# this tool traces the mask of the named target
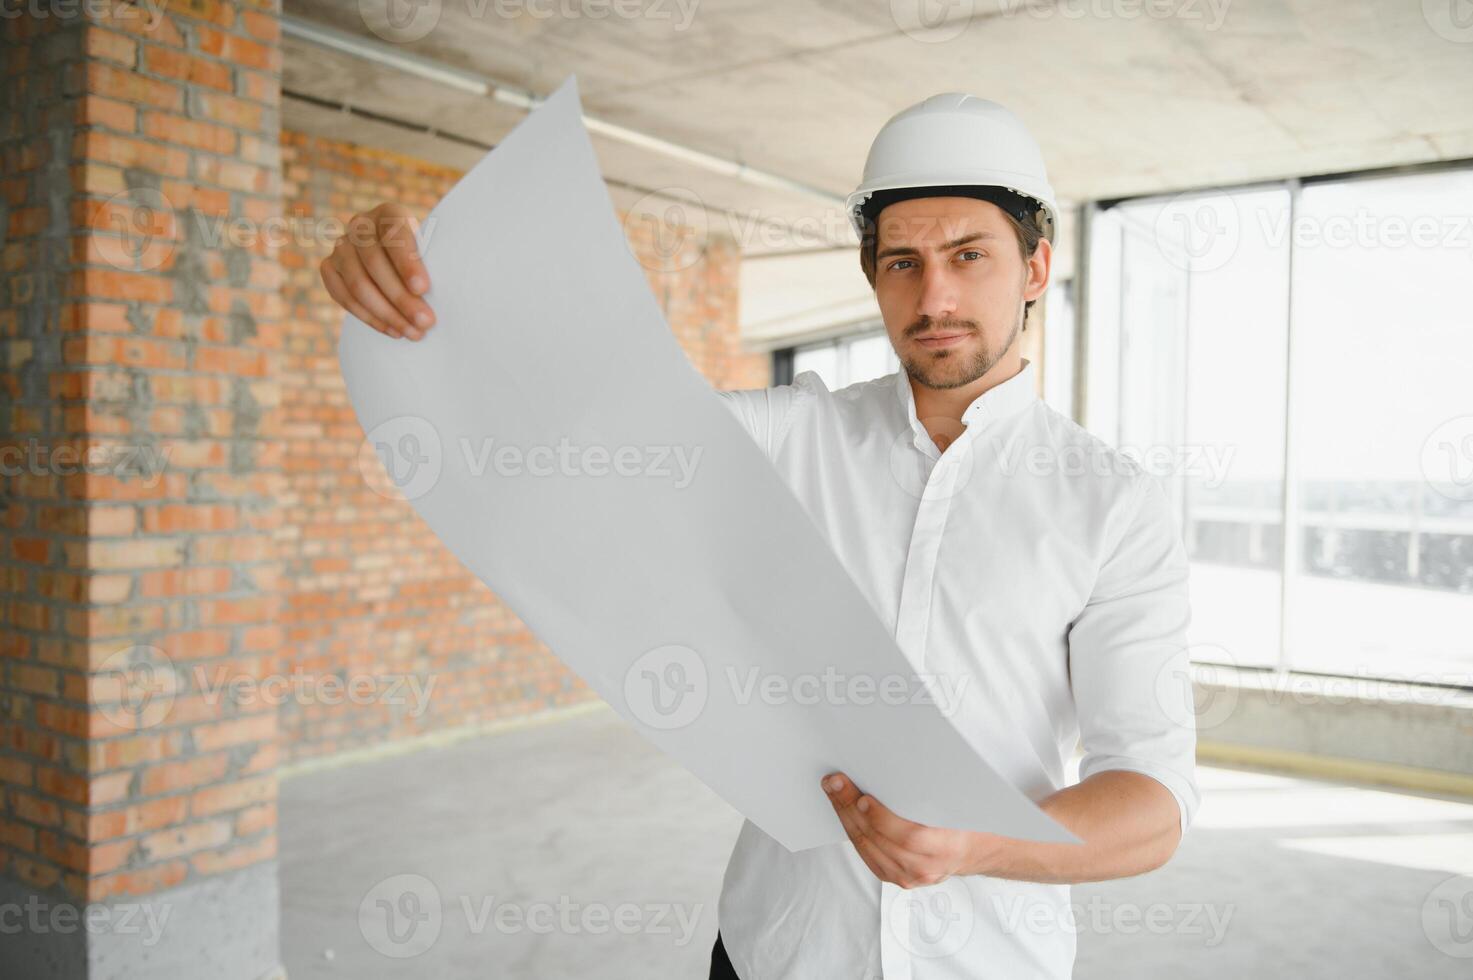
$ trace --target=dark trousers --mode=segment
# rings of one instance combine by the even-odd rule
[[[713,947],[709,980],[740,980],[733,968],[725,950],[719,931]]]

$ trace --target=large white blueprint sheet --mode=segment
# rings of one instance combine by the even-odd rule
[[[790,851],[842,841],[845,833],[820,786],[821,776],[840,769],[901,816],[923,823],[1060,843],[1078,840],[997,774],[949,721],[779,474],[686,358],[665,322],[610,204],[571,77],[461,180],[426,218],[420,235],[437,323],[420,342],[391,339],[346,316],[339,345],[342,371],[357,417],[414,508],[453,553],[501,598],[556,654],[637,729]]]

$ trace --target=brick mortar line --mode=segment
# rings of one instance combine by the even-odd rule
[[[115,130],[97,123],[79,123],[74,126],[73,133],[79,135],[94,132],[120,135],[130,140],[151,145],[183,150],[188,152],[243,163],[254,168],[279,171],[280,167],[244,159],[232,154],[224,154],[185,143],[161,139],[140,131],[132,132]],[[137,103],[126,103],[135,107],[141,114],[150,113],[182,122],[203,124],[269,142],[271,137],[279,133],[279,121],[276,129],[244,129],[230,122],[218,121],[213,118],[183,115],[166,108]],[[206,93],[219,91],[192,82],[181,86],[181,91],[200,90]],[[73,103],[79,102],[85,95],[99,95],[105,98],[113,98],[104,93],[89,91],[65,101]],[[84,156],[71,159],[73,164],[96,161],[104,163],[108,161]],[[141,72],[129,72],[143,77],[150,77]]]
[[[197,16],[184,7],[165,1],[162,5],[164,9],[164,20],[184,19],[268,47],[279,44],[283,37],[283,32],[278,30],[275,39],[264,39],[245,31],[239,17],[228,27],[216,21]],[[125,37],[135,39],[147,37],[146,28],[137,33],[109,26],[109,22],[127,20],[143,23],[148,20],[148,12],[136,4],[121,5],[138,11],[137,16],[124,18],[107,15],[96,17],[88,15],[85,19],[89,26]],[[281,16],[274,8],[229,3],[235,10],[254,12],[275,20],[280,24]]]
[[[91,337],[186,342],[190,344],[244,351],[281,352],[282,347],[247,346],[239,344],[224,344],[206,340],[133,331],[74,328],[54,334],[64,340],[77,340]],[[166,303],[122,296],[86,293],[59,305],[137,305],[155,310],[164,310],[202,318],[230,317],[237,312],[233,310],[201,312],[173,301]],[[90,263],[71,266],[72,271],[109,272],[135,277],[144,276],[168,282],[177,280],[168,270],[125,270],[109,264]],[[216,285],[211,288],[230,290],[232,298],[243,299],[254,296],[269,296],[279,292],[265,287]],[[0,341],[20,341],[37,339],[35,334],[18,334],[7,336],[0,335]],[[258,317],[257,325],[279,323],[282,318]],[[60,371],[75,366],[63,362],[54,366]],[[161,372],[172,369],[139,367],[135,369]],[[0,307],[0,312],[19,310],[22,306]],[[253,258],[271,262],[269,257],[250,253]],[[79,398],[71,401],[80,403],[91,399]]]
[[[215,190],[253,200],[277,201],[281,195],[229,187],[190,176],[177,177],[163,174],[156,171],[147,171],[163,180],[188,183],[203,189]],[[113,234],[83,227],[69,228],[66,235],[45,232],[15,236],[10,242],[53,240],[61,240],[77,234]],[[151,188],[135,188],[108,194],[98,191],[75,190],[69,200],[104,203],[124,194],[130,194],[137,190],[151,190]],[[85,157],[73,165],[102,165],[120,171],[139,168],[90,157]],[[40,208],[49,206],[44,202],[32,202],[28,196],[16,209]],[[115,130],[90,129],[108,135],[124,135]],[[193,150],[180,144],[160,144],[170,148]],[[258,164],[249,164],[271,172],[273,168]],[[80,131],[89,127],[78,127]],[[31,171],[20,171],[20,175]]]
[[[207,852],[226,853],[236,849],[236,843],[253,846],[273,836],[279,837],[277,824],[244,837],[233,836],[224,844],[210,845],[166,857],[144,860],[136,866],[125,864],[109,871],[94,873],[87,869],[78,869],[59,864],[39,851],[32,853],[20,851],[7,844],[0,844],[0,849],[31,863],[45,866],[66,875],[81,876],[86,882],[95,882],[114,876],[155,868],[172,861],[181,861],[189,865],[185,877],[179,884],[216,877],[221,874],[230,874],[239,869],[229,869],[222,872],[201,872],[194,869],[190,860],[195,855]],[[90,857],[92,846],[136,838],[106,838],[96,842],[75,836],[61,829],[25,824],[28,828],[53,832],[56,836],[85,846]],[[158,833],[194,825],[190,823],[168,825],[147,833]],[[111,897],[104,901],[127,900],[128,895]],[[137,901],[147,901],[150,895],[143,895]],[[13,860],[7,865],[13,867]]]
[[[140,47],[145,44],[171,51],[185,53],[260,74],[272,74],[266,70],[238,64],[188,45],[177,46],[158,40],[150,34],[155,30],[143,26],[136,32],[111,26],[110,21],[135,20],[143,24],[148,20],[148,13],[140,8],[133,7],[139,11],[136,17],[121,18],[108,16],[94,17],[89,15],[84,18],[86,28],[103,32],[136,42]],[[164,2],[163,19],[175,24],[181,21],[204,26],[216,32],[268,49],[275,49],[285,55],[282,47],[283,33],[279,28],[274,38],[261,38],[246,30],[239,17],[229,26],[193,14],[185,8]],[[280,25],[281,15],[273,9],[235,6],[236,11],[249,10],[275,20]],[[89,56],[88,60],[109,60],[95,56]]]
[[[227,68],[236,73],[244,73],[277,83],[278,98],[273,102],[264,102],[251,96],[216,88],[207,84],[155,73],[139,68],[136,62],[133,66],[105,55],[85,55],[64,58],[52,65],[76,65],[99,64],[149,80],[166,83],[182,91],[194,89],[229,97],[268,108],[280,108],[280,84],[283,72],[252,67],[193,48],[177,46],[117,30],[95,27],[101,33],[133,41],[141,52],[152,49],[187,55],[215,65]],[[126,101],[104,92],[83,91],[73,98],[86,94],[94,94],[120,101]],[[147,108],[148,103],[130,103],[126,104]],[[28,71],[21,76],[35,73]],[[267,47],[271,45],[257,41]]]
[[[141,126],[143,114],[162,116],[172,122],[198,123],[258,138],[272,135],[270,130],[247,129],[232,122],[224,121],[208,116],[196,116],[187,114],[181,114],[170,109],[134,103],[126,103],[136,108]],[[191,89],[207,94],[228,94],[194,83],[189,83]],[[152,141],[158,139],[140,131],[125,134],[139,139]],[[169,145],[180,146],[194,151],[216,155],[211,151],[198,148],[182,143],[170,143]],[[84,131],[97,127],[92,122],[78,125],[78,131]],[[266,109],[279,111],[279,106],[271,106],[260,103],[253,103]],[[243,97],[231,95],[227,97],[249,101]],[[264,166],[253,162],[252,166]]]
[[[161,267],[150,269],[126,269],[106,261],[74,262],[69,268],[87,270],[100,269],[132,274],[147,274],[171,278],[172,267]],[[206,244],[199,246],[205,254],[222,253],[228,249],[245,251],[254,259],[271,262],[280,260],[254,251],[251,245],[223,244]],[[117,232],[94,229],[83,229],[67,239],[83,240],[93,238],[114,242],[127,242],[133,237]],[[232,214],[228,215],[210,215],[211,223],[227,226],[239,224],[254,225],[260,223],[255,220]],[[293,248],[306,252],[322,243],[315,243],[309,246],[302,246],[293,241],[268,246],[278,250]],[[183,248],[194,243],[188,238],[166,238],[157,235],[159,242],[167,241],[176,243],[176,248]],[[258,290],[262,287],[248,286],[231,286],[227,284],[224,288],[239,290]],[[268,221],[278,218],[285,219],[284,223],[290,226],[289,215],[273,216]],[[102,199],[104,203],[129,192],[125,191]],[[284,292],[279,289],[269,289],[265,292],[277,293]],[[48,240],[60,240],[58,235]],[[23,241],[30,239],[17,239]]]

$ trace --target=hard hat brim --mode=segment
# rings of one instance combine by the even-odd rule
[[[1036,181],[1025,179],[1027,175],[1002,173],[980,175],[974,172],[969,174],[942,173],[899,179],[878,178],[864,183],[846,198],[846,211],[857,236],[862,240],[864,233],[864,206],[871,198],[882,191],[921,190],[937,189],[935,196],[956,196],[958,188],[987,188],[1005,191],[1036,202],[1044,214],[1040,227],[1044,236],[1052,242],[1058,227],[1058,208],[1053,198],[1052,187],[1038,186]],[[926,196],[921,193],[904,198]]]

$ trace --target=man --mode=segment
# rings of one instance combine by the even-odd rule
[[[862,243],[860,258],[903,371],[832,392],[810,371],[776,388],[719,393],[803,503],[917,669],[965,681],[953,720],[995,767],[1084,843],[1045,844],[913,823],[836,772],[822,783],[850,842],[791,854],[749,821],[743,825],[724,878],[710,975],[744,980],[1066,978],[1076,953],[1068,884],[1142,874],[1170,859],[1198,806],[1186,639],[1188,566],[1165,493],[1154,478],[1036,398],[1034,368],[1018,349],[1027,311],[1048,286],[1056,210],[1041,154],[1021,122],[997,104],[955,93],[934,96],[893,117],[876,138],[849,209]],[[417,340],[434,320],[421,296],[429,286],[403,209],[386,203],[351,222],[357,246],[341,241],[321,268],[334,300],[376,329]],[[1082,741],[1078,783],[1066,786],[1066,766]]]

